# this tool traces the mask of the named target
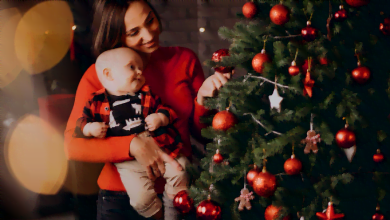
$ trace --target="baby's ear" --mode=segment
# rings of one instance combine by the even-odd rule
[[[113,79],[111,71],[109,68],[104,68],[103,71],[103,77],[108,80],[111,81],[113,81]]]

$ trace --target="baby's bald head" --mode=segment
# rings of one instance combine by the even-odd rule
[[[104,87],[111,92],[115,94],[115,90],[126,90],[131,85],[125,85],[124,83],[130,76],[138,79],[138,83],[140,83],[138,74],[142,76],[143,62],[141,58],[138,53],[131,49],[124,47],[120,48],[112,49],[104,52],[100,54],[96,61],[95,66],[98,78]],[[134,88],[129,90],[133,90],[139,86],[133,86]]]

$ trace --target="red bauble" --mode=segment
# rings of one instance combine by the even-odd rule
[[[257,7],[255,3],[251,2],[246,2],[248,3],[245,3],[242,9],[243,15],[247,18],[251,19],[252,18],[256,15],[257,11]]]
[[[237,120],[236,116],[227,110],[223,110],[225,111],[218,112],[214,117],[212,123],[212,127],[217,130],[221,130],[225,131],[237,124]]]
[[[202,201],[197,207],[196,211],[196,215],[198,220],[220,220],[221,218],[221,209],[219,205],[213,201],[212,201],[209,199]]]
[[[290,159],[286,160],[284,164],[284,169],[287,174],[292,175],[296,175],[300,173],[302,169],[302,165],[301,161],[296,158],[295,159],[295,155],[292,155]]]
[[[176,195],[173,200],[173,204],[174,206],[180,213],[185,214],[189,212],[193,207],[193,201],[189,196],[187,192],[188,191],[183,190],[176,194]]]
[[[385,220],[384,215],[379,213],[377,213],[372,216],[372,220]]]
[[[254,164],[254,168],[250,170],[247,174],[246,178],[249,185],[252,186],[253,186],[253,184],[255,177],[262,171],[255,165]]]
[[[309,20],[307,23],[307,27],[303,28],[301,31],[302,36],[304,40],[309,41],[314,41],[317,36],[317,31],[318,33],[317,29],[314,28],[310,26],[311,24],[311,23]]]
[[[293,76],[295,76],[299,74],[300,72],[300,71],[299,67],[296,66],[296,62],[294,61],[292,61],[292,63],[288,70],[290,75]]]
[[[338,131],[335,138],[336,140],[337,145],[341,148],[349,148],[355,145],[356,143],[356,139],[355,134],[346,127]]]
[[[383,161],[384,159],[384,155],[379,151],[381,150],[377,149],[377,153],[375,154],[374,154],[373,158],[374,162],[377,162],[378,163]]]
[[[271,21],[277,25],[283,25],[289,21],[290,12],[288,8],[285,6],[281,4],[276,4],[278,5],[273,6],[271,10],[270,11],[270,17]]]
[[[340,219],[344,217],[344,214],[340,213],[334,213],[334,209],[333,204],[334,203],[330,202],[328,203],[328,207],[325,213],[321,212],[317,212],[316,215],[319,219],[325,220],[329,220]]]
[[[215,62],[220,62],[223,57],[225,56],[229,56],[229,50],[227,49],[219,49],[213,53],[212,58],[211,60]],[[232,67],[214,67],[215,71],[222,73],[227,73],[231,72],[234,68]]]
[[[256,194],[263,197],[268,197],[274,194],[274,193],[276,189],[276,177],[272,174],[263,169],[263,171],[258,174],[255,178],[253,184],[253,188]]]
[[[352,78],[359,84],[365,84],[370,78],[370,71],[367,67],[363,67],[358,64],[358,67],[353,70],[352,73]]]
[[[256,54],[253,58],[252,62],[252,66],[254,70],[258,73],[262,73],[264,63],[271,62],[271,61],[270,57],[266,54],[264,48],[261,52],[261,53]]]
[[[319,61],[321,65],[328,65],[329,64],[329,60],[327,58],[323,57],[324,58],[320,58]]]
[[[274,205],[269,205],[266,209],[264,214],[265,216],[265,220],[276,220],[278,218],[279,214],[279,213],[281,209],[280,207],[272,206]],[[291,217],[287,216],[282,219],[284,220],[289,220],[290,218]]]
[[[346,0],[346,3],[351,6],[354,7],[358,7],[363,6],[369,3],[371,1],[369,0]]]
[[[213,157],[213,161],[218,164],[222,162],[223,162],[224,158],[223,157],[219,152],[219,150],[217,150],[215,155]]]
[[[347,12],[344,8],[343,5],[340,5],[340,10],[335,13],[334,17],[336,21],[340,21],[340,22],[345,20],[347,17]]]
[[[380,23],[380,27],[379,28],[382,32],[382,33],[386,35],[390,35],[390,18],[385,18],[383,23]]]

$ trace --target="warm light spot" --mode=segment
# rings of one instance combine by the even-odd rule
[[[24,14],[17,27],[15,37],[15,48],[16,54],[23,68],[32,74],[40,73],[53,67],[61,61],[68,51],[70,46],[73,35],[73,31],[69,27],[74,26],[73,16],[68,3],[64,1],[45,1],[33,7]]]
[[[202,33],[205,32],[205,28],[202,27],[198,30]]]
[[[72,28],[73,31],[76,30],[77,26],[75,25],[73,25]]]
[[[59,191],[65,181],[68,165],[64,150],[62,134],[39,117],[34,115],[26,115],[15,123],[15,127],[8,132],[6,141],[4,151],[7,166],[10,172],[20,184],[29,190],[37,193],[53,195]]]
[[[10,84],[19,74],[23,69],[16,55],[14,45],[15,34],[18,24],[22,17],[18,9],[14,8],[10,8],[8,9],[0,10],[0,22],[1,26],[0,37],[0,88],[3,88]]]

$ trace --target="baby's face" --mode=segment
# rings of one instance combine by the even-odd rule
[[[137,92],[141,89],[145,82],[145,78],[142,74],[143,68],[143,62],[140,56],[132,51],[121,54],[116,62],[113,68],[113,74],[114,82],[119,93],[128,93],[133,94]]]

